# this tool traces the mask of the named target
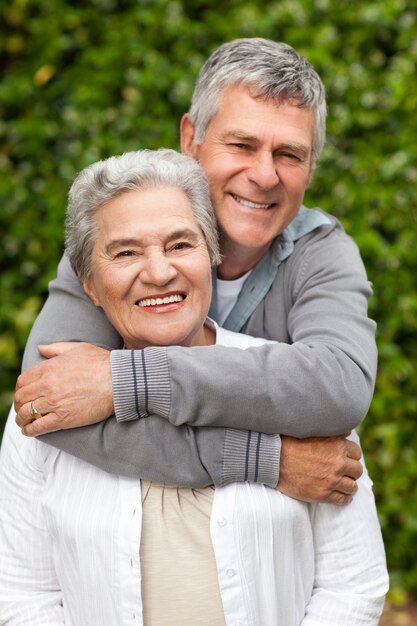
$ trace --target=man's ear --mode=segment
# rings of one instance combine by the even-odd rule
[[[188,113],[185,113],[182,118],[180,125],[180,129],[181,151],[188,156],[195,158],[196,154],[196,145],[194,142],[195,129],[194,126],[190,120]]]
[[[83,284],[83,288],[86,293],[97,307],[101,306],[99,301],[97,297],[91,280],[85,280]]]

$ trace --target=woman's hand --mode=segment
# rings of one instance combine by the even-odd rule
[[[56,430],[73,428],[98,422],[114,414],[110,360],[110,351],[86,343],[62,342],[37,347],[40,353],[48,359],[20,375],[17,381],[15,398],[16,422],[22,429],[22,433],[29,436],[35,436]]]

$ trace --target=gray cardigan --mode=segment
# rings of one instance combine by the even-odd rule
[[[271,255],[284,248],[288,251],[271,272],[271,264],[254,279],[257,286],[269,280],[267,293],[259,303],[254,303],[240,332],[279,341],[243,351],[221,346],[186,348],[177,347],[144,349],[144,359],[136,357],[142,353],[116,349],[112,354],[113,388],[117,419],[130,421],[119,425],[114,418],[93,426],[44,435],[45,441],[113,473],[198,486],[249,479],[275,486],[278,479],[280,441],[273,433],[287,434],[299,437],[337,434],[354,428],[365,416],[372,396],[376,370],[375,324],[367,317],[367,304],[371,291],[357,247],[334,218],[328,216],[316,227],[288,229],[271,246]],[[36,344],[54,340],[83,340],[110,348],[120,348],[120,340],[99,310],[88,300],[64,256],[60,264],[57,279],[50,284],[50,296],[32,331],[25,354],[24,368],[36,362]],[[296,219],[300,223],[311,221],[317,211],[302,210]],[[259,450],[259,438],[242,429],[255,430],[270,434]],[[243,294],[239,306],[250,300],[250,294]]]

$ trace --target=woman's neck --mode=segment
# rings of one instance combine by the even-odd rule
[[[216,331],[214,327],[209,323],[205,323],[197,332],[186,347],[205,346],[212,345],[216,343]],[[159,343],[152,346],[152,344],[141,345],[131,341],[125,341],[124,345],[126,349],[135,350],[145,349],[145,347],[161,347]],[[168,345],[178,345],[176,344],[165,344]]]

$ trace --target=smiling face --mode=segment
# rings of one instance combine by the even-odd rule
[[[93,248],[91,277],[84,283],[84,289],[96,305],[103,308],[107,316],[123,338],[127,348],[133,349],[156,345],[205,345],[213,342],[211,333],[204,324],[211,300],[211,270],[209,256],[203,235],[195,219],[189,202],[182,190],[174,187],[153,187],[142,190],[126,192],[99,208],[95,216],[99,233]]]
[[[235,278],[252,268],[262,257],[275,237],[284,230],[297,214],[302,203],[305,191],[311,180],[313,170],[312,151],[315,121],[314,113],[311,109],[298,107],[287,101],[280,103],[252,97],[247,87],[236,85],[223,90],[219,110],[207,127],[204,141],[200,144],[194,143],[194,128],[187,114],[183,118],[181,126],[182,151],[195,158],[201,165],[210,182],[212,198],[221,233],[222,252],[226,257],[220,267],[219,275],[224,278]]]

